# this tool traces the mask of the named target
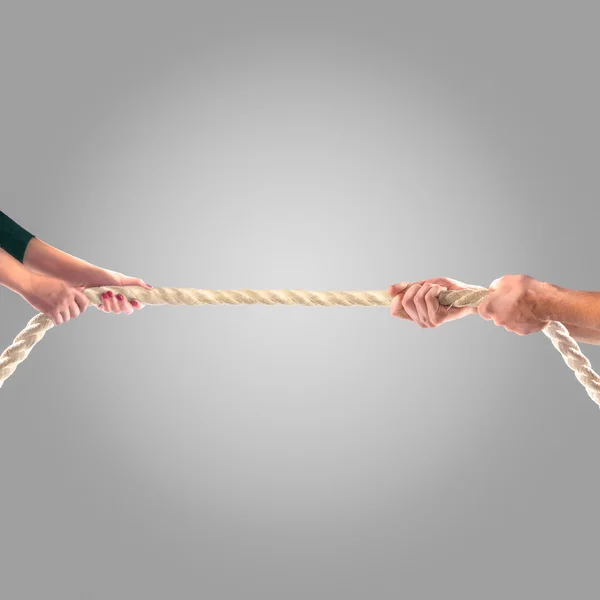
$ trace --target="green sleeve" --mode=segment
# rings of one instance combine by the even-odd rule
[[[25,252],[30,241],[35,236],[19,225],[0,210],[0,247],[19,261],[23,263]]]

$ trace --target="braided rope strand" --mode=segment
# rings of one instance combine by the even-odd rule
[[[294,290],[214,290],[168,287],[148,289],[137,286],[103,286],[83,290],[92,304],[100,304],[102,293],[110,290],[115,294],[121,294],[129,300],[135,299],[146,305],[194,306],[209,305],[292,305],[333,307],[334,306],[389,307],[392,297],[385,291],[316,291]],[[562,323],[551,321],[542,331],[551,341],[593,401],[600,407],[600,378],[593,370],[588,360]],[[12,343],[0,356],[0,387],[14,372],[19,364],[25,360],[33,348],[54,325],[53,320],[40,312],[29,321],[26,327],[17,336]],[[477,307],[490,293],[489,289],[471,285],[469,289],[442,291],[437,299],[441,305],[456,307]]]
[[[136,286],[118,287],[109,286],[100,288],[90,288],[84,291],[92,303],[97,304],[102,302],[101,293],[110,289],[115,295],[119,293],[130,299],[135,298],[144,304],[153,305],[186,305],[191,306],[228,304],[229,305],[248,305],[255,304],[274,305],[278,304],[289,305],[318,306],[389,306],[391,300],[386,291],[335,291],[267,290],[211,290],[187,288],[154,288],[150,290]],[[131,294],[135,288],[135,295]]]

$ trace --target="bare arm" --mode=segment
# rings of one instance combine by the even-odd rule
[[[562,322],[577,342],[600,345],[600,292],[573,290],[550,284],[545,284],[541,297],[534,302],[536,314],[543,320],[552,320]]]
[[[32,271],[33,277],[45,276],[55,278],[74,286],[94,287],[105,286],[125,286],[132,285],[144,287],[148,289],[152,287],[141,279],[127,276],[121,273],[100,267],[67,253],[44,242],[38,238],[34,238],[29,243],[24,255],[23,264]],[[139,310],[145,306],[136,300],[129,300],[121,294],[114,296],[112,291],[108,291],[103,297],[102,305],[97,306],[106,312],[132,314],[134,310]]]
[[[89,284],[96,281],[105,281],[107,271],[84,260],[71,255],[52,246],[35,237],[28,245],[24,257],[23,264],[32,272],[62,279],[72,285]]]
[[[23,296],[23,295],[30,285],[33,274],[30,270],[15,258],[4,250],[0,248],[0,284]]]
[[[590,344],[595,345],[600,345],[600,330],[597,330],[589,328],[585,328],[574,325],[564,324],[570,334],[577,342]]]
[[[89,302],[82,289],[86,287],[107,286],[124,286],[133,285],[149,288],[153,287],[138,278],[130,277],[118,272],[102,268],[69,254],[42,241],[5,214],[0,212],[0,285],[4,285],[22,296],[30,305],[53,319],[56,324],[63,323],[85,311]],[[129,300],[121,293],[115,295],[109,290],[102,294],[102,303],[97,307],[106,312],[130,314],[144,306],[136,300]]]
[[[573,338],[578,342],[600,345],[600,292],[588,292],[564,288],[523,275],[507,275],[491,283],[490,288],[496,292],[488,296],[477,308],[471,307],[456,308],[440,306],[436,299],[442,289],[459,290],[473,287],[453,279],[441,277],[412,283],[402,282],[389,287],[388,292],[393,299],[390,308],[392,316],[413,321],[423,328],[435,328],[446,322],[464,317],[470,314],[477,314],[510,331],[524,335],[541,331],[548,321],[557,321],[563,323]]]

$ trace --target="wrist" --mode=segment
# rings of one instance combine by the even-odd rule
[[[25,268],[23,268],[18,277],[14,278],[7,286],[13,291],[26,299],[33,291],[36,281],[39,276],[38,274]]]
[[[35,273],[60,279],[71,285],[77,285],[96,280],[101,280],[107,276],[105,270],[77,257],[73,256],[46,243],[36,237],[29,244],[24,260],[24,265]]]
[[[109,285],[119,285],[119,274],[114,271],[92,265],[91,264],[84,274],[84,280],[80,282],[85,284],[88,287],[95,287]]]
[[[535,317],[542,321],[561,320],[557,317],[564,311],[564,297],[565,289],[550,283],[537,280],[529,291],[530,306]]]

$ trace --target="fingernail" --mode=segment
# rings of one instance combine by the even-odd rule
[[[105,292],[102,293],[102,298],[105,299],[107,298],[107,293]]]
[[[138,306],[138,304],[137,300],[133,299],[135,300],[131,300],[131,302],[130,302],[132,306]]]
[[[153,288],[153,286],[149,284],[145,284],[150,288]]]
[[[125,297],[121,294],[117,294],[117,296],[116,297],[118,301],[122,301],[124,298]]]
[[[113,296],[113,292],[109,290],[107,293],[107,296],[110,298],[114,297]]]

